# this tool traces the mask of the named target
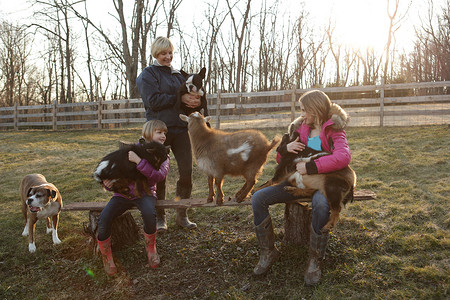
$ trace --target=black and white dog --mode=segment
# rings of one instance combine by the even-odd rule
[[[135,163],[129,161],[128,156],[128,152],[131,151],[135,152],[141,159],[145,159],[158,171],[162,163],[167,159],[170,147],[167,147],[160,143],[156,142],[143,143],[135,144],[126,144],[121,148],[106,155],[99,163],[94,174],[95,180],[100,183],[105,179],[113,180],[112,190],[115,192],[128,195],[129,191],[128,186],[130,182],[136,182],[136,190],[138,194],[140,189],[149,192],[146,182],[146,178],[142,173],[137,170]]]
[[[198,74],[189,74],[182,70],[180,70],[181,74],[186,78],[186,82],[180,86],[177,92],[177,100],[180,106],[181,111],[188,116],[195,111],[200,112],[205,116],[208,116],[207,104],[206,95],[203,85],[203,81],[205,77],[206,73],[206,69],[207,68],[203,67]],[[181,96],[188,93],[202,97],[201,98],[201,105],[195,108],[191,108],[186,106],[181,100]]]

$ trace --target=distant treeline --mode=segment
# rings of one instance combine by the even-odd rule
[[[134,6],[124,6],[121,0],[114,0],[116,31],[112,32],[105,29],[105,20],[90,20],[85,1],[71,1],[61,0],[45,1],[33,0],[34,17],[19,24],[12,24],[6,21],[0,22],[0,106],[6,107],[58,103],[92,102],[101,100],[134,99],[139,97],[135,81],[140,71],[151,63],[150,44],[162,28],[177,46],[176,53],[184,70],[194,72],[205,66],[207,70],[206,86],[209,94],[225,93],[288,90],[308,88],[355,86],[380,84],[383,79],[386,84],[401,83],[443,81],[450,79],[450,42],[449,7],[440,8],[430,5],[426,17],[417,21],[416,34],[413,48],[405,52],[398,52],[395,35],[406,14],[394,8],[387,12],[390,26],[384,50],[349,48],[338,41],[331,23],[326,29],[315,28],[308,18],[308,12],[300,9],[294,19],[279,18],[281,12],[279,6],[262,6],[251,1],[209,0],[201,22],[195,22],[189,36],[180,25],[179,19],[184,13],[178,10],[182,0],[134,1]]]

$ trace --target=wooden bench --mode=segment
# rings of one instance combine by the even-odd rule
[[[308,204],[312,200],[309,198],[303,198],[287,203],[285,208],[284,241],[288,243],[304,245],[309,242],[309,233],[311,221],[311,209]],[[139,229],[129,211],[114,220],[113,226],[112,245],[117,249],[123,246],[135,243],[139,238]],[[84,225],[84,231],[90,235],[92,239],[92,243],[96,252],[97,220],[100,213],[108,202],[74,202],[63,205],[62,210],[66,212],[71,211],[89,211],[89,223]],[[203,208],[244,206],[251,205],[251,198],[239,203],[232,201],[225,201],[223,205],[219,206],[214,202],[207,203],[206,198],[198,198],[196,199],[164,200],[157,200],[156,207],[168,209],[181,208]],[[369,190],[357,190],[354,194],[354,201],[371,200],[376,198],[375,193]]]

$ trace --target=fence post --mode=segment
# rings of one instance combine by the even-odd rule
[[[57,103],[55,99],[52,104],[52,126],[53,130],[57,130]]]
[[[242,93],[240,93],[238,98],[239,100],[239,121],[240,121],[242,116],[241,116],[243,112],[242,97]]]
[[[14,130],[18,131],[18,104],[16,101],[14,104],[13,122],[14,126]]]
[[[102,129],[102,99],[99,99],[98,104],[98,129]]]
[[[221,93],[219,90],[217,93],[217,98],[216,115],[216,119],[217,117],[216,124],[216,128],[219,129],[220,129],[220,123],[221,101]]]
[[[130,108],[130,101],[131,100],[127,99],[124,105],[125,105],[125,108],[126,110]],[[127,116],[127,120],[126,125],[129,125],[130,123],[131,113],[128,113]],[[122,123],[121,125],[121,129],[123,127]]]
[[[383,127],[384,121],[384,103],[385,85],[385,81],[383,77],[381,80],[380,101],[380,127]]]
[[[296,95],[295,90],[294,88],[291,92],[291,122],[295,120],[295,111]]]

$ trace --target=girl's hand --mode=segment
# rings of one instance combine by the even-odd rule
[[[128,158],[130,162],[135,162],[133,163],[140,164],[138,163],[142,160],[141,159],[135,152],[131,151],[129,151],[128,154]]]
[[[298,162],[296,165],[296,169],[298,173],[302,175],[306,175],[307,173],[306,167],[306,163],[304,162]]]
[[[299,151],[303,151],[305,149],[305,145],[303,143],[299,142],[299,138],[298,136],[295,140],[287,144],[287,151],[293,153],[297,154]]]
[[[113,184],[112,180],[108,179],[104,179],[106,180],[103,180],[103,185],[109,189],[111,189],[113,185]]]
[[[201,101],[200,96],[194,95],[188,93],[183,95],[182,94],[181,100],[186,106],[191,108],[195,108],[201,105]]]

